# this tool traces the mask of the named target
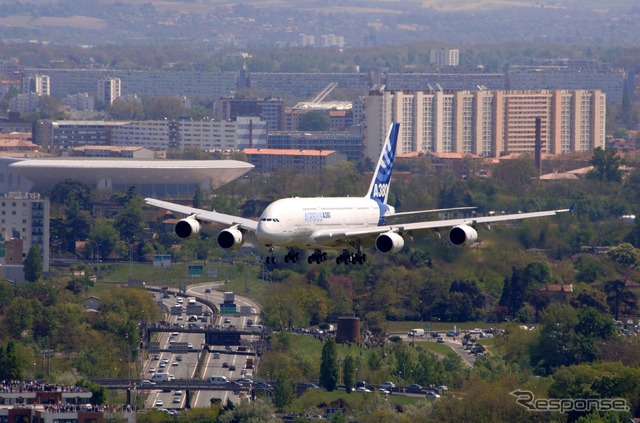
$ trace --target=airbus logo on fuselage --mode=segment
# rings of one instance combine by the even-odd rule
[[[307,222],[321,222],[324,220],[322,219],[327,219],[331,218],[331,212],[320,212],[315,211],[311,212],[305,212],[304,215],[304,221]]]

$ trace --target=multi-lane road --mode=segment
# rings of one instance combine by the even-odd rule
[[[180,380],[195,381],[209,380],[213,376],[223,376],[231,382],[244,378],[244,372],[253,375],[256,369],[244,369],[248,356],[256,360],[255,348],[260,346],[260,333],[253,335],[242,335],[241,346],[205,346],[204,333],[186,333],[181,331],[181,325],[186,328],[191,323],[202,325],[213,325],[223,329],[231,327],[243,330],[258,323],[260,309],[257,303],[245,297],[236,296],[235,301],[238,311],[243,306],[250,306],[254,313],[245,315],[236,314],[224,315],[214,315],[213,310],[206,309],[212,314],[206,321],[188,322],[189,316],[183,313],[179,316],[170,315],[166,322],[176,328],[174,332],[158,332],[159,353],[150,353],[143,367],[143,379],[152,379],[154,374],[167,373]],[[189,406],[194,407],[209,407],[212,401],[220,401],[224,403],[229,399],[235,403],[240,397],[246,395],[246,390],[238,389],[241,385],[231,383],[220,387],[228,387],[229,390],[206,390],[189,389],[191,394]],[[149,408],[185,408],[187,399],[186,390],[175,390],[174,389],[150,389],[145,406]],[[184,296],[198,298],[214,304],[219,304],[223,302],[224,293],[213,289],[219,284],[211,283],[189,286]],[[156,298],[168,309],[177,304],[178,298],[185,298],[170,291],[169,298],[163,298],[163,293],[155,293]],[[177,353],[167,352],[172,344],[189,344],[189,353]],[[159,388],[163,385],[159,383],[154,388]]]

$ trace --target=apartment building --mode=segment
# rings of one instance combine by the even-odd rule
[[[43,75],[37,74],[35,75],[26,75],[22,77],[21,82],[21,92],[24,94],[30,93],[34,93],[38,95],[50,95],[50,77],[47,75]]]
[[[459,49],[440,48],[438,49],[429,49],[430,64],[432,64],[440,67],[457,66],[459,65]]]
[[[598,90],[484,91],[411,91],[395,92],[378,90],[372,92],[364,99],[365,117],[365,155],[373,160],[378,156],[391,121],[401,122],[397,150],[399,154],[414,152],[451,152],[466,153],[489,157],[498,157],[504,154],[534,152],[535,136],[535,118],[542,118],[542,153],[554,154],[590,150],[605,145],[606,95]]]
[[[0,242],[3,246],[11,240],[22,240],[22,260],[26,257],[32,246],[37,244],[42,252],[43,268],[45,272],[49,270],[49,200],[40,197],[39,193],[10,192],[0,197]],[[0,261],[3,265],[10,264],[21,264],[14,260],[10,263],[6,263],[6,248],[2,248],[0,252]]]
[[[121,95],[137,94],[142,95],[147,94],[151,95],[210,96],[217,98],[227,96],[236,90],[237,82],[237,72],[174,71],[170,70],[156,71],[123,70],[105,69],[27,69],[26,73],[31,75],[44,73],[50,77],[51,96],[61,99],[68,95],[83,92],[96,92],[97,83],[107,78],[117,78],[121,80]]]
[[[97,99],[101,102],[108,106],[112,105],[114,100],[121,96],[121,82],[120,78],[111,77],[107,77],[99,81],[97,85]]]

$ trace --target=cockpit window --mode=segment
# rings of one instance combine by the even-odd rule
[[[271,222],[271,221],[275,222],[279,222],[279,219],[275,218],[262,218],[261,221],[266,221]]]

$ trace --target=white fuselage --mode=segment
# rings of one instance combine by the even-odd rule
[[[379,203],[368,198],[348,197],[330,197],[326,198],[291,198],[278,200],[270,204],[262,214],[257,228],[256,235],[259,241],[266,245],[289,247],[327,249],[325,248],[343,248],[348,244],[320,244],[314,239],[313,235],[326,230],[356,230],[366,227],[377,226],[380,220],[381,211]]]

